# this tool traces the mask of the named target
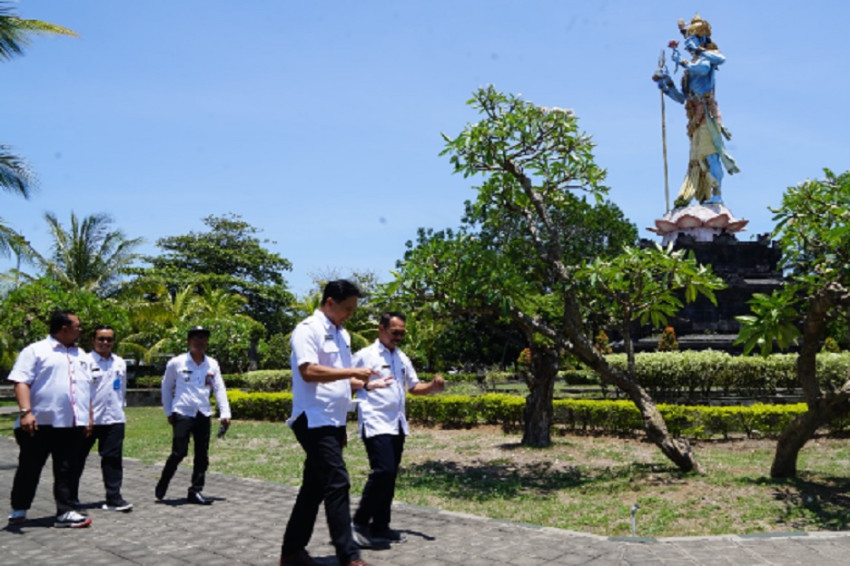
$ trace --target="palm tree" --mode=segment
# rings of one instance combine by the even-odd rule
[[[11,254],[14,254],[16,258],[16,267],[3,274],[0,274],[0,281],[4,282],[9,281],[16,287],[21,277],[28,278],[30,277],[20,271],[22,261],[30,264],[39,263],[41,257],[31,246],[24,236],[10,227],[0,217],[0,257],[7,257]]]
[[[6,145],[0,145],[0,188],[7,191],[19,194],[25,198],[29,198],[30,190],[34,178],[32,172],[21,159],[10,153],[10,147]]]
[[[29,44],[30,36],[42,34],[51,34],[77,37],[76,33],[66,28],[43,21],[22,19],[13,15],[13,11],[7,2],[0,2],[0,60],[7,60],[23,54],[23,47]],[[12,192],[18,193],[26,198],[29,196],[29,189],[33,180],[32,173],[23,161],[9,152],[9,146],[0,145],[0,188]]]
[[[101,213],[88,216],[80,220],[72,211],[70,229],[66,230],[53,213],[49,212],[45,214],[53,240],[52,257],[41,262],[48,276],[52,277],[65,287],[91,291],[103,296],[111,295],[115,290],[117,281],[128,266],[140,256],[132,251],[143,242],[141,238],[127,239],[120,230],[111,230],[112,220],[109,215]]]
[[[22,54],[24,45],[28,45],[31,36],[41,34],[52,34],[76,36],[75,32],[63,27],[43,21],[22,19],[13,15],[13,11],[7,2],[0,2],[0,60],[5,61]],[[0,144],[0,189],[28,198],[34,182],[34,175],[24,161],[12,153],[8,145]],[[31,258],[35,255],[24,237],[10,228],[2,218],[0,218],[0,256],[8,256],[10,251],[15,253],[18,260]]]
[[[205,284],[201,289],[200,302],[201,311],[204,317],[213,318],[222,318],[232,316],[247,316],[238,314],[248,302],[245,297],[241,295],[222,288],[213,288]]]
[[[175,336],[178,331],[192,321],[231,318],[251,318],[239,313],[246,303],[246,298],[222,289],[213,289],[197,282],[191,282],[172,295],[164,281],[152,278],[140,278],[127,285],[122,291],[122,299],[128,309],[131,326],[135,331],[121,342],[122,348],[150,364],[151,359],[161,353],[167,342]]]
[[[301,320],[313,314],[313,312],[319,308],[321,304],[322,295],[321,291],[317,291],[302,297],[291,306],[292,310],[296,320]]]
[[[77,37],[76,33],[69,29],[47,22],[36,20],[22,19],[12,15],[13,11],[8,2],[0,2],[0,59],[7,60],[23,54],[23,47],[29,44],[30,36],[40,34],[51,34]]]
[[[122,299],[127,307],[132,331],[121,343],[122,354],[130,354],[150,364],[153,357],[159,354],[166,342],[176,330],[181,321],[192,319],[199,315],[202,309],[194,284],[189,284],[172,296],[164,282],[148,278],[142,278],[132,282],[122,290]]]

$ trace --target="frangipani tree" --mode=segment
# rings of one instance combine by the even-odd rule
[[[798,343],[797,375],[808,409],[791,423],[780,435],[770,472],[772,477],[796,477],[798,453],[820,427],[850,412],[850,375],[844,383],[819,383],[816,373],[816,357],[830,322],[846,316],[850,305],[850,171],[837,175],[825,169],[825,178],[809,180],[786,189],[780,208],[772,209],[777,225],[773,233],[782,251],[781,267],[790,273],[785,285],[770,295],[756,294],[751,302],[752,315],[737,317],[743,325],[738,339],[747,353],[757,348],[764,356],[771,352],[775,344],[784,349]]]
[[[462,226],[458,231],[422,231],[399,265],[394,291],[454,317],[469,312],[500,313],[525,333],[531,348],[530,392],[526,403],[524,444],[541,446],[550,443],[553,386],[562,354],[572,353],[600,374],[603,380],[624,390],[642,413],[647,436],[683,471],[700,469],[687,441],[672,438],[658,409],[648,393],[631,376],[612,368],[593,344],[589,307],[605,300],[605,289],[617,289],[604,264],[588,265],[595,257],[616,258],[635,238],[635,231],[615,205],[605,202],[604,170],[595,164],[590,137],[579,130],[577,119],[571,111],[545,108],[488,87],[479,89],[469,102],[482,118],[455,137],[446,137],[445,154],[449,155],[455,171],[467,177],[480,176],[484,181],[474,188],[478,196],[467,204]],[[673,295],[680,289],[693,289],[710,297],[719,284],[714,276],[690,263],[664,270],[655,263],[674,264],[676,258],[663,250],[626,250],[638,274],[659,287],[654,301],[674,307]],[[671,311],[660,309],[648,315],[659,320]],[[686,290],[686,299],[695,294]]]

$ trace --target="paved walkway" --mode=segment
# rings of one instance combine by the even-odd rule
[[[161,468],[126,460],[123,495],[136,506],[130,514],[101,511],[103,492],[96,451],[81,481],[80,498],[87,505],[94,524],[88,529],[52,529],[55,508],[51,496],[51,464],[46,465],[36,499],[25,524],[0,530],[0,564],[113,566],[124,565],[183,566],[276,565],[282,534],[297,491],[294,487],[209,473],[205,492],[216,501],[208,508],[184,504],[182,498],[190,473],[180,468],[165,502],[156,502],[152,492]],[[850,562],[850,533],[824,533],[759,537],[733,536],[647,540],[635,539],[614,539],[549,528],[542,528],[399,504],[394,509],[394,526],[406,533],[408,541],[389,548],[363,551],[363,558],[376,566],[445,566],[694,565],[798,565],[817,566],[844,565]],[[17,458],[17,447],[12,439],[0,437],[0,491],[7,502]],[[322,512],[309,551],[320,563],[331,566],[336,564]]]

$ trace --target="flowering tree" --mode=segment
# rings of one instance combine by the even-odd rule
[[[506,318],[526,335],[530,350],[529,393],[526,402],[523,444],[540,446],[549,444],[554,382],[562,355],[570,352],[601,375],[604,380],[623,389],[641,411],[648,437],[683,471],[700,469],[688,443],[671,437],[661,415],[648,393],[631,377],[611,367],[593,344],[594,329],[588,323],[604,311],[594,308],[630,292],[627,282],[618,282],[610,265],[634,266],[633,278],[645,283],[646,288],[667,290],[645,298],[651,302],[635,315],[659,321],[676,305],[672,293],[683,288],[687,299],[701,293],[711,298],[718,281],[710,273],[661,249],[628,250],[626,259],[619,260],[624,245],[632,244],[637,234],[615,205],[605,202],[604,171],[594,163],[591,139],[579,129],[572,111],[540,107],[490,87],[479,89],[469,102],[483,117],[454,138],[446,137],[446,150],[456,172],[484,177],[474,201],[468,202],[460,231],[421,231],[416,245],[410,244],[394,283],[397,292],[454,318],[470,312],[485,312]],[[608,263],[586,264],[592,257]],[[596,202],[592,206],[578,192]],[[614,295],[603,294],[605,287]]]
[[[816,374],[816,356],[830,322],[845,316],[850,304],[850,171],[837,175],[825,169],[825,179],[809,180],[787,189],[780,207],[773,210],[777,225],[773,234],[782,249],[781,267],[791,274],[783,287],[769,295],[757,294],[751,302],[752,315],[737,317],[743,325],[737,342],[744,344],[745,353],[758,348],[763,355],[770,354],[775,344],[783,350],[798,342],[797,376],[808,407],[807,411],[795,419],[780,435],[770,472],[772,477],[796,477],[798,453],[819,428],[834,419],[850,412],[850,378],[840,387],[819,384]]]

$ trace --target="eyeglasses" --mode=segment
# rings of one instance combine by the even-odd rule
[[[97,342],[108,343],[112,343],[114,342],[114,338],[110,337],[97,337],[96,340]]]
[[[407,331],[403,330],[389,330],[390,334],[394,337],[405,337]]]

